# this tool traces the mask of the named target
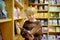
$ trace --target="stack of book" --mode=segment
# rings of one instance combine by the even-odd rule
[[[14,19],[20,18],[20,9],[17,7],[15,7],[14,10]]]

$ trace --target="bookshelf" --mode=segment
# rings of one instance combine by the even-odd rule
[[[32,7],[34,7],[37,6],[37,13],[35,17],[36,17],[36,19],[41,20],[43,25],[42,25],[42,27],[47,27],[48,28],[48,31],[45,34],[47,34],[47,40],[49,40],[49,36],[51,35],[52,36],[54,37],[54,36],[60,35],[60,32],[57,32],[57,29],[59,31],[58,28],[60,27],[59,23],[60,23],[59,20],[60,20],[60,15],[59,14],[60,14],[60,10],[59,10],[60,9],[60,0],[30,0],[28,1],[28,7],[29,5],[32,5]],[[55,30],[54,30],[55,32],[53,32],[51,31],[50,33],[49,30],[50,30],[50,27],[55,27]],[[47,22],[47,25],[44,25],[44,23],[46,24],[45,22]],[[44,22],[44,20],[48,20]],[[51,30],[54,29],[54,28],[51,29]],[[52,40],[51,38],[50,40]],[[53,36],[53,35],[55,35]],[[46,6],[46,7],[45,6]],[[44,34],[44,33],[43,34]],[[57,39],[57,38],[56,38]],[[55,39],[54,40],[55,40]]]
[[[18,21],[21,27],[23,26],[24,20],[25,19],[24,16],[24,0],[4,0],[6,6],[7,14],[8,12],[8,17],[5,19],[6,18],[0,19],[0,28],[2,35],[2,39],[5,40],[23,40],[22,36],[19,34],[15,34],[15,29],[14,31],[15,26],[14,28],[14,22],[17,21]],[[20,11],[16,13],[19,13],[19,17],[16,16],[16,18],[14,18],[16,9],[14,10],[15,6],[17,7],[17,11],[18,10]],[[20,1],[20,2],[19,3],[19,1]]]

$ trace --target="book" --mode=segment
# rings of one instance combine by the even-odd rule
[[[0,40],[4,40],[2,38],[2,32],[0,32]]]
[[[48,31],[48,27],[42,27],[42,33],[47,33]]]
[[[31,31],[32,34],[39,33],[37,34],[42,34],[42,28],[41,30],[42,26],[42,24],[41,26],[39,22]]]
[[[41,25],[44,25],[44,20],[41,20]]]
[[[44,0],[39,0],[39,4],[40,2],[42,5],[43,1]]]
[[[48,40],[56,40],[56,36],[54,35],[49,35],[48,38]]]
[[[56,11],[57,9],[57,7],[55,6],[50,6],[49,9],[49,11]]]
[[[54,23],[52,21],[54,20],[49,20],[48,24],[49,22],[49,25],[52,25]]]
[[[43,10],[43,6],[39,6],[39,10]]]
[[[45,0],[45,4],[48,4],[48,0]]]
[[[20,9],[18,7],[14,7],[14,19],[21,18],[20,15]]]
[[[48,13],[44,13],[44,18],[47,18],[48,17]]]
[[[43,33],[42,40],[47,40],[47,36],[48,35],[44,34]]]
[[[57,4],[60,4],[60,0],[57,0]]]
[[[56,27],[56,32],[60,32],[60,27]]]
[[[44,6],[44,10],[48,10],[48,6]]]
[[[60,20],[58,20],[58,25],[60,25]]]
[[[50,0],[50,4],[56,4],[56,0]]]
[[[57,40],[60,40],[60,35],[57,35]]]
[[[60,17],[60,12],[59,14],[59,19]]]
[[[4,1],[2,0],[0,2],[0,19],[7,19],[8,18],[8,14],[6,10],[6,5]]]
[[[58,25],[57,20],[53,20],[52,23],[53,21],[53,25]]]
[[[34,0],[34,4],[35,2],[37,5],[38,1],[39,0]]]
[[[18,21],[15,21],[15,26],[14,24],[15,29],[15,33],[18,34],[20,34],[21,31],[20,28],[21,27]]]
[[[49,32],[55,32],[56,28],[52,26],[49,26]]]

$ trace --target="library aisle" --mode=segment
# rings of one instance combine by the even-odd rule
[[[60,40],[60,0],[0,0],[0,40],[23,40],[25,39],[21,36],[20,32],[21,34],[21,31],[19,27],[21,27],[22,28],[25,21],[28,20],[25,13],[26,13],[25,10],[29,7],[35,7],[37,11],[36,15],[35,13],[35,18],[38,20],[40,20],[42,27],[42,32],[41,36],[42,34],[42,39],[40,40]]]

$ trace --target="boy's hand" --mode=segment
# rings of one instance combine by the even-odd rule
[[[27,35],[29,39],[29,40],[33,40],[34,38],[34,36],[30,33],[32,32],[28,31],[29,35],[28,33]]]

